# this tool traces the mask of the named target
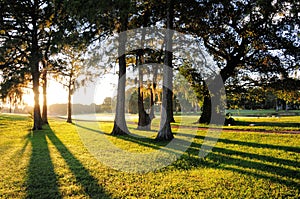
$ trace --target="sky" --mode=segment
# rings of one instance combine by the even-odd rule
[[[80,88],[74,93],[73,98],[73,103],[77,103],[89,105],[90,103],[102,104],[104,99],[107,97],[113,97],[117,92],[117,86],[118,76],[116,75],[110,74],[106,74],[96,82]]]
[[[74,94],[72,98],[73,103],[77,103],[84,104],[88,105],[92,103],[101,104],[106,97],[112,97],[116,94],[117,90],[117,85],[116,87],[117,79],[117,75],[110,74],[106,74],[101,78],[97,81],[96,81],[78,89]],[[54,104],[58,104],[67,103],[68,98],[68,94],[66,89],[59,83],[52,79],[48,79],[48,92],[47,99],[48,105]],[[33,98],[32,91],[29,91],[30,93],[24,95],[23,98],[24,102],[33,107]],[[40,90],[40,102],[42,105],[42,90]]]

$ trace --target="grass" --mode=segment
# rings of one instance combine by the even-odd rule
[[[266,109],[248,110],[231,109],[226,111],[229,112],[233,115],[238,116],[256,116],[254,117],[261,116],[265,116],[263,117],[270,116],[275,116],[279,115],[284,116],[295,116],[300,115],[300,111],[298,110],[291,110],[285,111],[287,110],[281,110],[277,111],[273,109]]]
[[[105,137],[112,143],[126,151],[140,153],[148,153],[164,147],[167,143],[158,143],[153,140],[157,131],[155,124],[152,132],[135,131],[136,124],[128,123],[130,131],[136,135],[142,135],[146,137],[126,136],[120,136],[116,137],[108,135],[112,127],[112,122],[99,122],[100,129],[96,129],[95,124],[90,122],[81,122],[76,126],[57,119],[50,119],[50,126],[44,126],[44,130],[36,132],[29,131],[32,124],[31,119],[23,116],[13,116],[0,114],[0,151],[1,157],[0,164],[1,168],[0,193],[0,198],[288,198],[300,198],[300,134],[283,134],[245,131],[241,133],[228,129],[222,133],[211,153],[203,159],[198,159],[198,153],[206,136],[206,130],[198,130],[191,144],[181,157],[167,167],[144,173],[130,173],[116,170],[104,165],[103,162],[97,160],[97,155],[87,143],[97,143],[97,139]],[[283,117],[279,118],[238,118],[240,123],[244,125],[234,127],[248,130],[247,122],[261,122],[261,129],[277,125],[282,130],[288,129],[295,124],[295,131],[300,121],[300,117]],[[175,137],[184,140],[194,133],[193,129],[186,128],[178,129],[174,128]],[[176,118],[183,125],[193,126],[193,116]]]

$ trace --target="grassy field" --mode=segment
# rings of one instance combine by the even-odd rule
[[[135,136],[121,136],[115,137],[108,135],[112,128],[113,122],[99,122],[100,130],[93,129],[91,123],[85,122],[84,126],[68,124],[62,120],[50,119],[50,126],[44,126],[44,130],[36,132],[30,130],[32,123],[31,119],[23,116],[13,116],[0,114],[0,176],[0,198],[288,198],[300,198],[300,134],[272,133],[256,132],[257,128],[261,130],[268,128],[274,131],[299,130],[300,117],[262,118],[237,118],[240,125],[235,127],[229,126],[221,135],[211,153],[203,159],[198,159],[198,153],[206,135],[205,129],[199,129],[191,144],[180,158],[167,167],[147,173],[129,173],[115,170],[98,161],[88,150],[80,137],[82,133],[91,139],[97,131],[102,132],[101,136],[106,136],[112,143],[126,151],[144,153],[164,147],[167,143],[159,143],[154,141],[158,122],[154,121],[153,131],[149,132],[138,131],[135,124],[129,123],[128,127],[133,134],[147,134],[147,137],[140,138]],[[183,139],[191,133],[191,129],[187,128],[177,129],[178,125],[193,127],[196,116],[177,117],[173,130],[177,139]],[[249,127],[249,123],[256,123],[256,126]],[[248,130],[241,132],[233,129]]]

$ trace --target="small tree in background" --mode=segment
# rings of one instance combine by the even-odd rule
[[[72,123],[72,95],[74,94],[75,90],[84,85],[89,81],[92,79],[91,74],[85,72],[87,68],[84,65],[84,60],[83,56],[85,51],[84,48],[75,48],[68,45],[65,45],[62,49],[61,53],[56,56],[58,57],[56,60],[57,63],[61,63],[57,66],[56,71],[57,71],[53,76],[54,78],[66,88],[68,93],[67,114],[67,121],[68,123]]]

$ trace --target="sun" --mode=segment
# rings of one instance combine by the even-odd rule
[[[48,80],[47,91],[47,103],[48,105],[57,104],[67,103],[67,102],[68,97],[66,89],[59,83],[54,80],[50,79]],[[34,97],[33,92],[31,89],[27,89],[25,92],[24,96],[23,94],[23,100],[26,105],[34,107]],[[41,87],[40,86],[39,92],[40,91],[40,104],[42,107],[43,103],[43,91]]]

